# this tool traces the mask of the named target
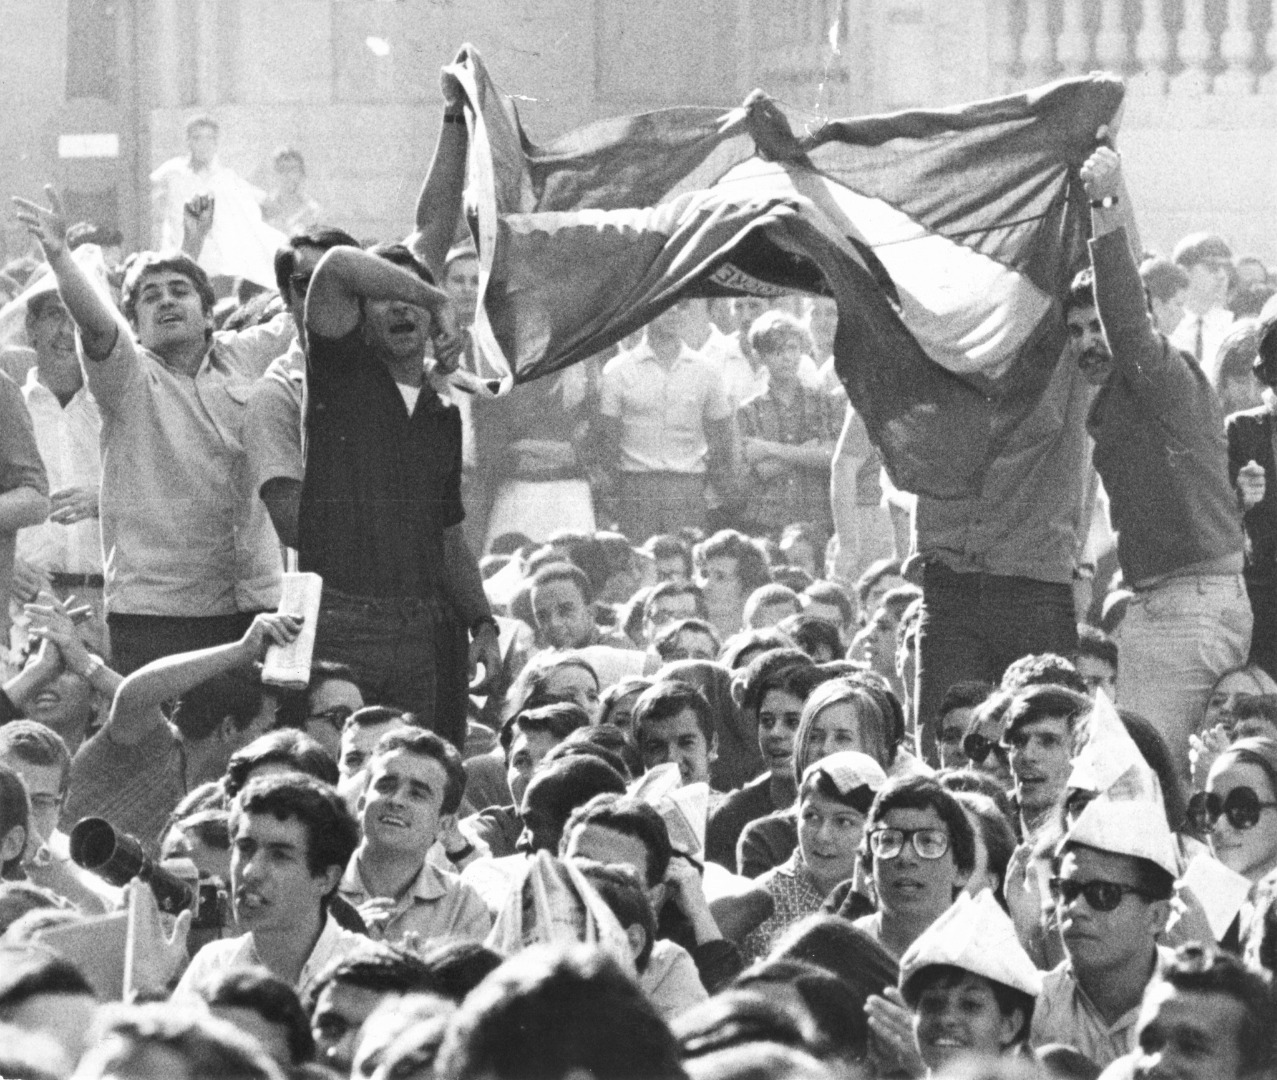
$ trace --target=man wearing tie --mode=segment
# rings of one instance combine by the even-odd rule
[[[1218,355],[1219,346],[1235,319],[1226,304],[1233,268],[1232,253],[1226,242],[1216,234],[1193,233],[1183,238],[1174,248],[1173,261],[1188,274],[1189,284],[1184,299],[1185,314],[1170,340],[1179,349],[1195,357],[1213,386],[1217,383],[1219,370]]]

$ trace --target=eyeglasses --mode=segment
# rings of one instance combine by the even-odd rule
[[[1255,791],[1246,785],[1231,789],[1224,798],[1213,792],[1197,792],[1188,800],[1187,817],[1191,827],[1198,832],[1207,832],[1213,828],[1221,816],[1226,817],[1230,825],[1237,830],[1248,830],[1258,824],[1261,813],[1264,809],[1277,807],[1276,802],[1262,802]]]
[[[1095,912],[1106,913],[1115,910],[1120,904],[1124,896],[1129,893],[1141,896],[1147,896],[1143,891],[1130,885],[1098,879],[1083,882],[1055,877],[1049,881],[1050,892],[1053,898],[1066,904],[1072,904],[1081,896],[1085,897],[1087,903]]]
[[[1006,757],[1005,749],[998,742],[987,738],[978,732],[974,732],[965,736],[962,741],[962,748],[971,763],[982,766],[991,752],[1005,763]]]
[[[303,295],[307,294],[313,275],[312,273],[304,273],[298,272],[290,275],[289,280],[294,292]]]
[[[341,732],[347,719],[354,711],[351,707],[344,705],[335,705],[325,710],[309,715],[306,719],[306,723],[319,722],[324,722],[333,727],[336,731]]]
[[[945,829],[929,828],[910,830],[891,828],[872,830],[869,835],[869,845],[873,856],[883,860],[890,860],[899,856],[903,850],[906,842],[911,842],[914,850],[919,857],[926,860],[940,859],[949,849],[949,835]]]

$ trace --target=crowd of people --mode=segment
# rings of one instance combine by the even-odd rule
[[[8,645],[0,701],[0,1075],[24,1077],[856,1078],[945,1076],[1258,1078],[1277,1076],[1272,974],[1277,965],[1277,312],[1267,268],[1207,234],[1189,236],[1168,260],[1132,252],[1120,158],[1103,132],[1078,176],[1093,214],[1089,264],[1059,299],[1064,352],[1032,413],[1009,436],[976,495],[946,501],[895,490],[833,370],[834,308],[823,298],[684,299],[603,356],[491,399],[463,391],[480,275],[463,208],[468,134],[459,89],[446,80],[438,144],[406,238],[364,246],[337,227],[292,218],[266,290],[220,263],[215,123],[192,123],[189,156],[156,172],[177,206],[164,250],[122,253],[117,234],[68,222],[56,191],[13,203],[38,248],[0,319],[0,588]],[[314,645],[304,686],[262,680],[263,661],[304,637]],[[280,598],[286,568],[323,579],[314,626]]]

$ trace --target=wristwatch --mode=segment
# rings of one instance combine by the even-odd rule
[[[477,637],[479,630],[486,625],[490,625],[494,631],[499,633],[499,627],[494,617],[490,614],[484,614],[472,621],[469,627],[469,632],[472,637]]]

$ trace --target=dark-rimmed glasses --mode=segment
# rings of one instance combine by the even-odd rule
[[[322,722],[328,724],[339,733],[343,730],[346,719],[355,711],[348,705],[335,705],[329,708],[307,716],[306,723]]]
[[[1054,900],[1069,904],[1074,903],[1080,895],[1085,897],[1087,903],[1095,912],[1106,913],[1115,910],[1120,904],[1124,896],[1129,893],[1141,896],[1147,896],[1145,892],[1133,886],[1101,879],[1094,879],[1085,882],[1053,877],[1049,884],[1051,894]]]

